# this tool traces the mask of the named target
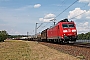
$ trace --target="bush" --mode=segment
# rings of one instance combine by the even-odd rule
[[[3,42],[1,41],[5,42],[3,41],[8,37],[8,33],[4,30],[5,31],[0,31],[0,42]]]

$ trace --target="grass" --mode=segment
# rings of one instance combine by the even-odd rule
[[[0,43],[0,58],[1,56],[0,60],[21,60],[30,58],[30,55],[28,55],[32,52],[31,51],[28,47],[28,46],[25,42],[14,40],[16,41],[11,40],[7,40],[9,41],[6,41],[2,43]]]
[[[83,60],[86,58],[82,55],[80,55],[78,56],[77,57]]]
[[[54,49],[52,49],[46,46],[40,44],[36,42],[31,41],[27,41],[13,40],[7,40],[4,42],[0,42],[0,60],[79,60],[79,59],[70,55],[62,53]]]

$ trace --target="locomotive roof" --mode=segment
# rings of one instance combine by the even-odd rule
[[[66,23],[74,23],[74,21],[68,21],[68,19],[64,19],[58,22],[58,23],[53,26],[52,26],[49,28],[48,29],[52,28],[60,23],[63,23],[61,24]]]
[[[56,25],[60,23],[72,23],[73,22],[74,24],[74,21],[68,21],[68,19],[64,19],[60,21],[56,24]]]

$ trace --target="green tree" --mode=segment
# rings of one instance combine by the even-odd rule
[[[0,42],[5,40],[8,36],[8,33],[4,30],[2,31],[0,31]]]
[[[90,40],[90,32],[87,33],[83,34],[85,33],[78,34],[78,40],[82,40],[80,39],[85,40]]]

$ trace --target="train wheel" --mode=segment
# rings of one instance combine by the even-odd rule
[[[60,43],[60,39],[58,39],[58,43]]]
[[[57,39],[54,39],[54,43],[57,43]]]
[[[68,41],[64,41],[64,43],[68,44],[70,42]]]
[[[60,44],[63,44],[63,41],[60,41]]]
[[[59,42],[61,43],[59,44],[65,44],[65,41],[63,40]]]

